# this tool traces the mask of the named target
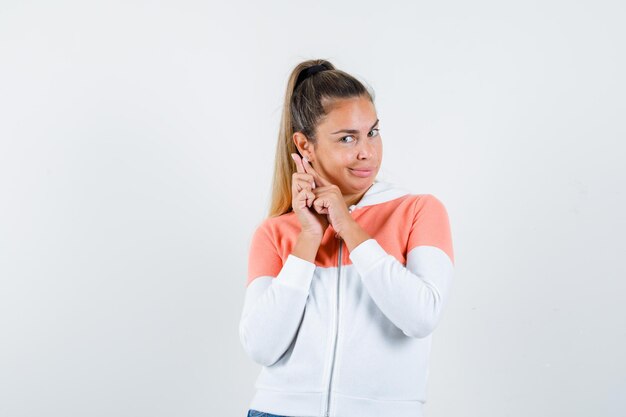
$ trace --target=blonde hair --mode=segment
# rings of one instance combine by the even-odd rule
[[[330,102],[335,99],[364,96],[374,103],[374,94],[360,81],[346,72],[337,69],[329,61],[322,59],[315,59],[302,62],[293,69],[289,77],[285,94],[276,149],[274,171],[269,212],[269,217],[275,217],[292,211],[292,199],[291,182],[293,173],[298,171],[290,153],[295,153],[301,156],[293,140],[294,132],[302,132],[315,147],[317,141],[316,132],[318,123],[328,114]],[[309,76],[295,86],[298,76],[309,68],[317,65],[322,65],[327,69]]]

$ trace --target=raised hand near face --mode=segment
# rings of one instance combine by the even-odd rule
[[[328,220],[335,231],[337,235],[341,236],[345,229],[355,222],[349,212],[342,194],[339,187],[331,183],[316,172],[306,158],[302,164],[304,169],[307,174],[312,176],[316,187],[311,190],[315,197],[313,201],[313,207],[317,213],[327,215]]]
[[[302,232],[312,236],[317,237],[321,240],[329,223],[326,215],[316,212],[315,209],[310,209],[314,203],[315,195],[312,190],[316,187],[313,175],[306,172],[301,158],[297,153],[292,153],[291,155],[296,165],[297,172],[292,174],[292,207],[300,222]]]

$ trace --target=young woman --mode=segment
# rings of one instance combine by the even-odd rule
[[[273,191],[269,216],[257,227],[251,239],[245,300],[239,328],[240,339],[246,353],[263,367],[255,385],[256,393],[250,404],[248,416],[327,417],[419,417],[423,415],[432,332],[440,320],[450,294],[453,277],[454,259],[448,215],[443,203],[432,194],[412,194],[399,186],[375,178],[381,166],[383,148],[373,96],[360,81],[324,60],[309,60],[295,66],[288,83],[276,153]]]

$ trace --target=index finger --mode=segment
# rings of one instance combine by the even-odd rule
[[[291,153],[292,158],[296,164],[297,172],[302,173],[306,173],[306,172],[303,165],[301,157],[297,154],[295,153]]]
[[[304,162],[301,162],[306,172],[312,175],[313,175],[315,183],[319,186],[326,186],[331,185],[331,183],[319,175],[313,168],[307,160],[305,158]]]

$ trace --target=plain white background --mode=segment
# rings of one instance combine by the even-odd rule
[[[626,7],[619,1],[290,2],[112,1],[1,1],[0,14],[0,415],[4,417],[245,416],[260,366],[246,356],[237,337],[246,281],[248,245],[253,231],[267,213],[275,145],[285,85],[291,69],[303,59],[324,58],[373,87],[385,151],[380,176],[418,193],[434,193],[446,206],[450,217],[456,261],[456,279],[451,301],[434,336],[426,411],[428,417],[621,416],[626,412],[625,220],[625,139]]]

